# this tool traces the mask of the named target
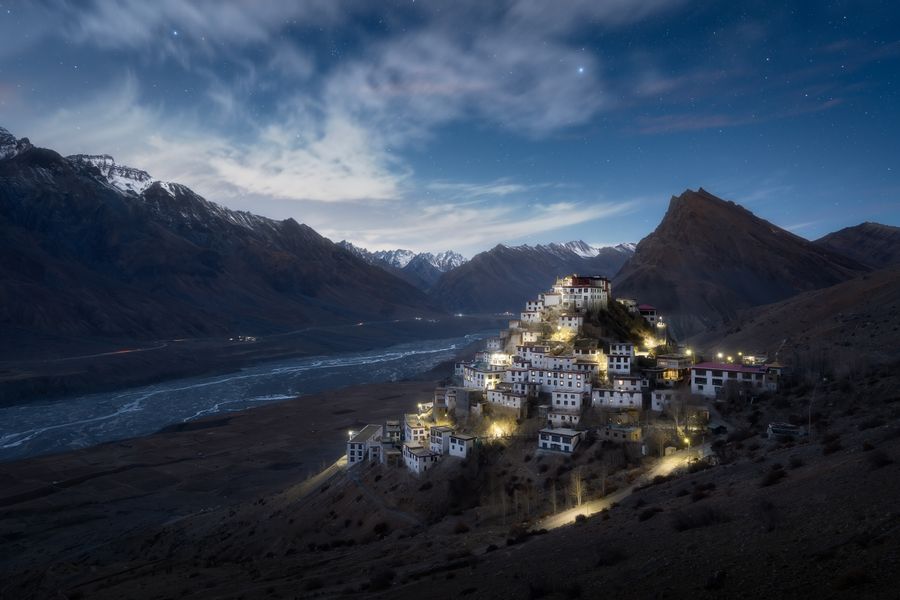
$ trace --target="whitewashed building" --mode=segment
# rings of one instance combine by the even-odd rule
[[[610,291],[610,283],[607,278],[596,276],[584,276],[572,275],[557,279],[552,291],[560,296],[560,306],[564,309],[580,311],[603,309],[607,307]],[[544,295],[545,305],[547,294]]]
[[[651,397],[650,410],[657,412],[663,412],[675,401],[677,392],[671,389],[657,389],[650,392]]]
[[[577,332],[581,330],[584,322],[584,318],[582,315],[572,314],[563,314],[558,317],[557,322],[557,326],[559,330],[563,330]]]
[[[558,452],[571,453],[575,449],[581,440],[583,433],[570,428],[546,428],[540,430],[538,436],[538,448],[543,450],[560,451]]]
[[[589,382],[589,378],[586,373],[577,371],[560,371],[535,369],[530,371],[530,378],[531,382],[540,385],[540,391],[549,393],[558,390],[572,390],[576,391],[589,392],[591,387]]]
[[[622,391],[609,388],[597,388],[592,391],[592,406],[597,407],[619,409],[642,409],[642,391]]]
[[[504,376],[505,370],[496,370],[484,363],[480,363],[476,365],[465,365],[463,369],[463,387],[471,389],[492,389],[503,380]]]
[[[704,362],[691,367],[691,393],[715,398],[728,384],[759,393],[767,390],[767,369],[763,366],[749,366],[738,364]]]
[[[553,391],[551,394],[551,407],[555,410],[560,410],[581,411],[584,404],[586,393],[580,392],[565,390],[560,391]]]
[[[502,388],[489,390],[487,392],[487,399],[490,404],[497,407],[511,411],[518,417],[524,416],[525,410],[527,406],[527,396],[523,393],[513,391],[511,386],[504,385]]]
[[[562,411],[550,410],[547,415],[548,424],[552,428],[574,428],[580,423],[581,415],[580,413]]]
[[[526,312],[541,312],[544,308],[544,304],[543,299],[539,297],[537,300],[531,300],[526,302],[526,306],[525,308]]]
[[[638,311],[648,324],[652,325],[656,325],[659,319],[658,315],[657,310],[654,306],[647,304],[640,304],[638,307]]]
[[[404,426],[403,439],[407,442],[416,442],[425,443],[428,429],[424,422],[421,419],[418,414],[404,414]]]
[[[535,324],[543,322],[542,313],[539,311],[523,311],[520,315],[520,322],[528,324]]]
[[[348,467],[364,461],[381,462],[381,448],[383,429],[381,425],[369,424],[359,431],[352,434],[347,445],[347,459]]]
[[[449,456],[461,458],[467,458],[473,452],[476,439],[476,436],[459,433],[455,433],[450,436],[449,449]]]
[[[622,342],[610,344],[607,370],[611,374],[630,374],[632,369],[632,363],[634,356],[634,344]]]
[[[449,451],[450,438],[453,433],[453,429],[446,426],[435,426],[430,429],[430,448],[433,453],[440,455],[447,454]]]
[[[539,342],[541,338],[541,333],[537,331],[522,331],[521,334],[521,344],[533,344]]]
[[[404,463],[409,470],[418,476],[431,468],[438,462],[439,456],[426,447],[420,442],[405,442],[402,451]]]

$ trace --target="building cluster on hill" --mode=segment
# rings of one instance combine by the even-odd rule
[[[551,289],[526,302],[524,309],[497,337],[489,338],[473,360],[456,363],[451,384],[437,388],[430,402],[419,405],[419,412],[382,425],[369,425],[351,436],[348,446],[348,464],[369,460],[406,465],[413,473],[422,474],[446,456],[466,458],[481,439],[523,434],[518,425],[533,418],[538,420],[537,449],[572,453],[587,434],[606,442],[636,445],[645,454],[691,443],[690,434],[704,432],[709,419],[708,400],[733,393],[751,396],[776,389],[780,369],[756,357],[733,362],[696,362],[692,351],[669,340],[664,319],[653,306],[618,297],[616,311],[611,310],[611,286],[608,278],[572,275],[559,278]]]

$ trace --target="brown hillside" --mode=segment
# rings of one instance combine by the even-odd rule
[[[688,190],[671,200],[668,211],[656,230],[639,243],[635,255],[621,270],[614,281],[614,289],[617,295],[634,297],[655,305],[670,317],[671,328],[677,335],[686,336],[735,317],[739,309],[775,302],[804,291],[825,287],[847,280],[868,270],[864,265],[807,241],[758,217],[733,202],[725,201],[701,189],[697,191]]]

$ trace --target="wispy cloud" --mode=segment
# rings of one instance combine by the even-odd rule
[[[349,238],[367,247],[383,249],[401,246],[413,249],[440,248],[454,248],[465,249],[482,248],[499,243],[514,243],[538,234],[553,232],[564,228],[627,214],[636,208],[636,202],[625,201],[621,202],[558,202],[532,205],[525,210],[518,206],[505,203],[490,203],[444,204],[420,203],[406,216],[388,223],[374,224],[368,228],[357,231],[325,228],[326,235],[336,239]]]

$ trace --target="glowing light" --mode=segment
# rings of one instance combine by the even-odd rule
[[[354,434],[354,432],[353,430],[349,430],[348,433],[348,438],[352,438]]]
[[[686,348],[686,355],[688,356],[692,356],[692,350],[688,348],[687,350]]]
[[[718,352],[717,354],[717,358],[720,359],[724,358],[723,357],[723,353],[722,352]]]

